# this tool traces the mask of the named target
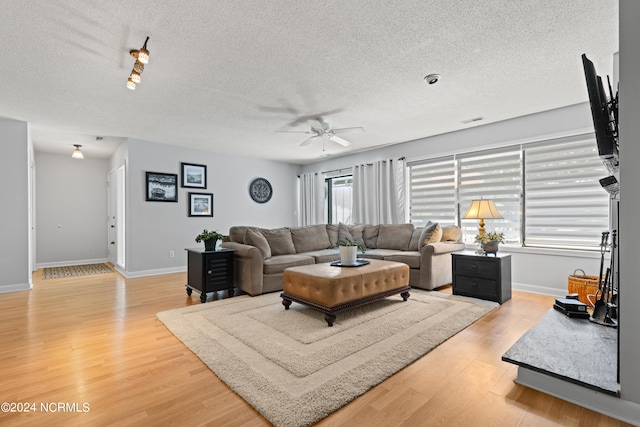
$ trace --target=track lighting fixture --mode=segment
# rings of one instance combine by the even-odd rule
[[[80,150],[80,147],[83,145],[74,144],[75,149],[73,152],[71,157],[74,159],[82,159],[84,158],[83,154]]]
[[[150,37],[147,37],[144,43],[142,48],[138,50],[130,50],[130,55],[136,58],[133,68],[127,81],[127,87],[131,90],[136,90],[136,85],[140,83],[141,79],[141,74],[144,69],[144,65],[148,63],[149,59],[149,52],[147,48],[147,43]]]

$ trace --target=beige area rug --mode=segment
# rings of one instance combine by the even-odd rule
[[[409,301],[403,302],[400,296],[394,296],[338,315],[333,327],[328,327],[322,313],[294,302],[288,311],[283,308],[279,291],[252,298],[246,295],[158,313],[157,317],[227,385],[276,426],[307,426],[327,416],[425,354],[496,307],[497,303],[412,289]]]
[[[43,269],[42,279],[49,279],[96,274],[111,273],[115,271],[106,264],[88,264],[86,265],[81,265],[57,267],[48,267]]]

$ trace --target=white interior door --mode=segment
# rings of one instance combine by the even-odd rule
[[[116,217],[117,210],[116,209],[116,170],[112,170],[108,172],[107,181],[108,190],[107,191],[108,198],[107,203],[107,232],[108,260],[112,265],[116,265],[117,258],[116,257],[117,250],[116,243],[117,230]]]

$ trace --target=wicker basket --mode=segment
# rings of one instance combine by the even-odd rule
[[[591,306],[593,306],[592,302],[588,299],[587,295],[594,295],[597,293],[599,282],[598,276],[592,276],[586,275],[584,271],[580,269],[575,269],[572,275],[568,276],[568,293],[577,293],[580,301]],[[582,275],[578,275],[577,272],[582,272]],[[595,302],[595,296],[591,298]]]

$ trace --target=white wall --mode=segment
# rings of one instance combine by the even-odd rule
[[[85,156],[83,160],[72,159],[70,155],[35,152],[36,172],[36,264],[38,268],[57,265],[69,265],[98,262],[105,262],[107,257],[107,203],[106,178],[109,165],[108,159],[96,159]]]
[[[567,107],[486,125],[477,126],[467,129],[363,152],[335,159],[330,159],[303,166],[303,172],[320,172],[349,167],[356,164],[391,158],[404,157],[409,161],[421,159],[541,140],[594,131],[588,102]],[[512,253],[512,275],[514,289],[563,297],[567,292],[567,277],[576,269],[580,268],[590,275],[598,275],[600,253],[533,249],[529,248],[513,248],[503,245],[500,250]],[[584,78],[580,74],[575,78]]]
[[[30,168],[28,126],[26,122],[0,118],[0,144],[2,148],[2,154],[0,158],[0,179],[3,184],[0,200],[0,224],[2,224],[0,242],[0,293],[21,290],[30,289],[31,277],[29,262],[29,197],[30,193],[29,184]]]
[[[620,371],[621,397],[626,400],[640,405],[640,369],[638,365],[640,358],[640,311],[637,304],[640,300],[640,285],[638,277],[638,253],[637,242],[640,242],[640,230],[637,217],[640,210],[640,192],[637,187],[640,180],[640,170],[637,163],[640,158],[640,86],[640,29],[637,22],[640,15],[640,2],[624,0],[620,2],[620,120],[620,211],[620,344]]]
[[[202,246],[193,240],[204,228],[215,229],[224,234],[228,234],[229,228],[235,225],[253,225],[267,227],[293,226],[297,224],[296,207],[297,176],[300,168],[290,164],[254,158],[225,155],[132,139],[128,139],[127,195],[127,212],[126,275],[131,276],[186,270],[186,248]],[[178,203],[145,201],[145,171],[177,174],[180,181],[180,162],[207,165],[207,186],[206,190],[179,188]],[[188,217],[188,192],[214,193],[214,217]],[[250,182],[257,177],[267,178],[273,186],[273,196],[267,204],[257,204],[251,199],[248,192]],[[169,258],[169,251],[174,251],[175,258]]]

